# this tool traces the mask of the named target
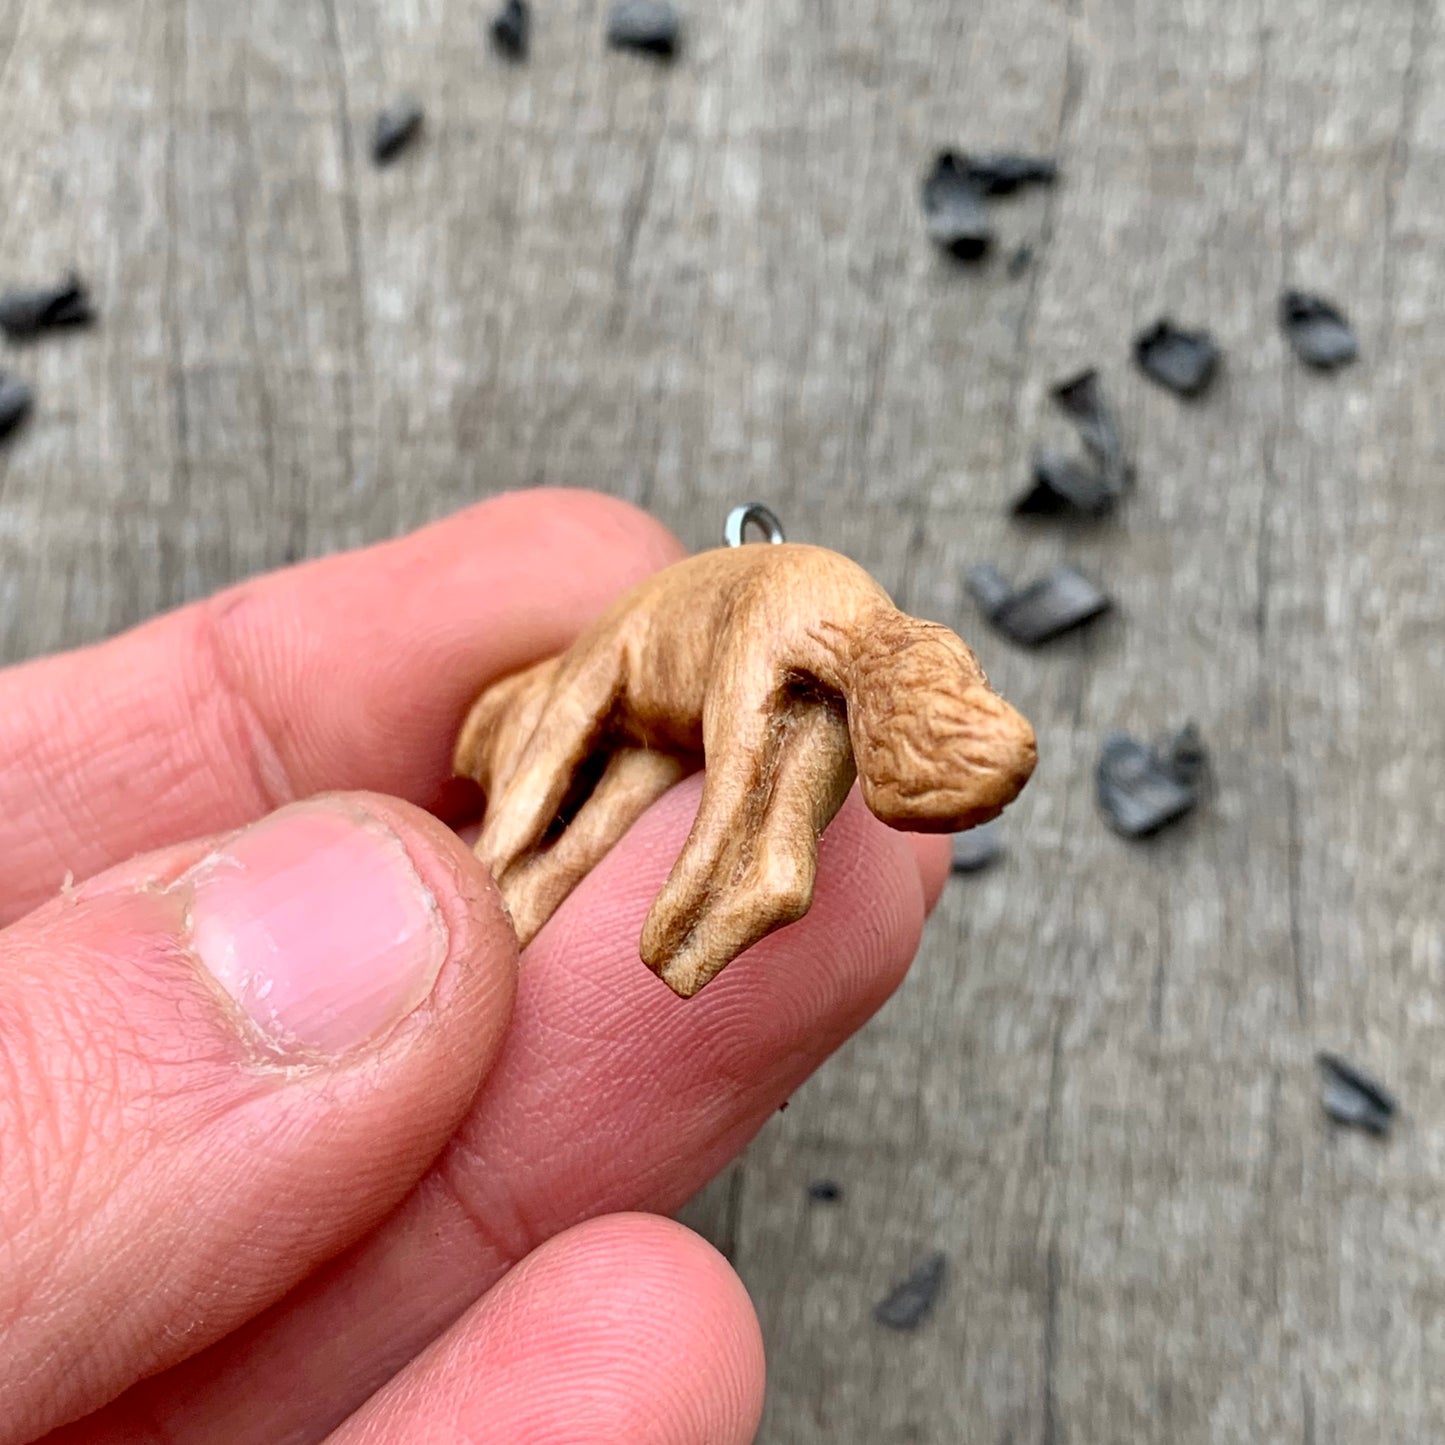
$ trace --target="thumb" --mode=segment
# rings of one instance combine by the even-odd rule
[[[491,880],[451,832],[414,808],[379,797],[355,794],[294,805],[219,843],[190,845],[123,865],[0,932],[0,1442],[25,1441],[114,1397],[134,1381],[192,1354],[240,1324],[375,1224],[410,1190],[461,1120],[500,1043],[512,1005],[517,945]]]

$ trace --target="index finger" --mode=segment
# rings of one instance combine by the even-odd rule
[[[370,790],[433,807],[449,775],[451,747],[466,708],[486,682],[565,647],[586,623],[627,587],[682,555],[681,544],[657,522],[618,499],[580,491],[542,490],[501,496],[393,542],[307,564],[246,583],[99,645],[0,672],[0,858],[7,860],[0,888],[0,926],[53,895],[69,872],[79,879],[167,843],[241,826],[286,802],[323,790]]]

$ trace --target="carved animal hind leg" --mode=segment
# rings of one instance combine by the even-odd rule
[[[478,781],[490,800],[504,787],[526,742],[536,725],[562,659],[555,656],[498,680],[476,699],[465,720],[454,749],[453,772]]]
[[[671,755],[646,749],[625,749],[613,755],[595,789],[554,843],[522,858],[499,881],[521,947],[525,947],[577,885],[600,862],[645,810],[689,771],[682,761]]]
[[[615,702],[621,679],[621,659],[613,650],[588,651],[580,660],[563,662],[539,707],[539,716],[513,770],[494,798],[489,798],[483,827],[475,852],[500,881],[524,854],[538,846],[559,812],[579,770],[591,754]]]
[[[645,922],[640,949],[643,961],[683,998],[694,995],[730,960],[775,929],[800,918],[812,903],[819,835],[841,806],[854,779],[851,747],[843,715],[822,701],[801,701],[761,716],[763,737],[754,737],[732,717],[708,728],[705,788],[692,833]]]

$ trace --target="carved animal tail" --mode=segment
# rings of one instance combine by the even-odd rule
[[[1015,798],[1034,769],[1037,747],[1030,723],[992,690],[974,654],[961,639],[942,625],[916,620],[887,605],[855,631],[846,687],[849,729],[864,800],[879,819],[904,830],[929,832],[958,831],[994,817]]]

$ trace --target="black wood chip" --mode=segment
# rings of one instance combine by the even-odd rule
[[[820,1179],[809,1183],[807,1190],[808,1198],[814,1202],[825,1203],[833,1203],[841,1200],[843,1193],[841,1186],[835,1181],[828,1179]]]
[[[951,836],[951,871],[955,873],[971,873],[981,871],[996,861],[1002,852],[1002,829],[998,820],[992,820]]]
[[[1397,1109],[1397,1103],[1392,1094],[1376,1081],[1336,1055],[1321,1051],[1316,1058],[1322,1077],[1322,1104],[1327,1115],[1338,1123],[1356,1126],[1378,1136],[1387,1133]]]
[[[1084,624],[1108,610],[1110,601],[1094,583],[1072,566],[1060,566],[1026,586],[1015,590],[992,564],[980,564],[970,569],[965,583],[992,625],[1009,639],[1024,646],[1036,646]]]
[[[946,1256],[939,1250],[927,1256],[913,1272],[894,1286],[885,1298],[874,1307],[873,1317],[877,1323],[896,1330],[912,1330],[922,1323],[931,1312],[943,1285],[947,1264]]]
[[[1104,399],[1097,372],[1091,368],[1053,388],[1052,397],[1073,421],[1086,447],[1097,462],[1104,485],[1117,494],[1130,479],[1130,469],[1124,455],[1123,446],[1113,414]]]
[[[1105,741],[1096,769],[1096,797],[1105,819],[1116,832],[1128,837],[1145,837],[1189,812],[1198,802],[1206,755],[1197,731],[1192,724],[1157,750],[1123,733],[1111,734]]]
[[[13,376],[0,372],[0,439],[15,429],[28,413],[33,403],[33,390],[28,384]]]
[[[964,173],[985,196],[1010,194],[1026,184],[1052,184],[1057,176],[1056,163],[1050,158],[1006,153],[989,153],[962,157]]]
[[[15,288],[0,295],[0,327],[12,340],[25,339],[49,329],[83,326],[95,320],[87,287],[74,272],[56,285],[40,288]]]
[[[1301,360],[1317,368],[1330,369],[1349,363],[1358,357],[1358,341],[1347,319],[1332,303],[1316,295],[1290,290],[1282,296],[1280,306],[1281,323],[1292,347]]]
[[[958,259],[976,260],[990,248],[993,237],[992,225],[981,188],[969,178],[966,169],[967,161],[950,150],[937,155],[933,168],[922,184],[922,204],[929,236],[935,243]]]
[[[1206,331],[1191,332],[1177,328],[1169,318],[1162,318],[1135,338],[1133,348],[1136,361],[1143,372],[1158,383],[1182,396],[1193,397],[1202,393],[1212,381],[1218,365],[1219,349]]]
[[[606,36],[608,44],[614,48],[629,49],[661,57],[672,57],[676,50],[680,26],[679,14],[669,0],[617,0],[609,14]]]
[[[1207,761],[1207,753],[1197,724],[1191,721],[1163,743],[1159,750],[1161,758],[1174,776],[1187,786],[1198,786],[1202,781]]]
[[[1014,588],[993,564],[979,564],[969,569],[965,581],[968,591],[990,619],[1004,609],[1014,596]]]
[[[530,29],[530,12],[526,0],[505,0],[503,6],[491,20],[489,28],[493,44],[500,53],[514,60],[523,59],[527,54]]]
[[[1056,404],[1071,418],[1093,462],[1092,467],[1054,448],[1039,448],[1034,457],[1032,485],[1013,504],[1014,515],[1044,515],[1074,511],[1097,517],[1109,511],[1132,478],[1132,468],[1126,458],[1117,426],[1103,396],[1097,373],[1091,368],[1054,387],[1051,394]]]
[[[1034,453],[1032,485],[1012,504],[1015,515],[1053,515],[1072,512],[1098,517],[1110,512],[1117,499],[1117,493],[1107,485],[1100,474],[1059,450],[1045,447]]]
[[[1033,248],[1027,244],[1020,244],[1009,257],[1006,268],[1008,275],[1012,278],[1016,278],[1022,275],[1030,265],[1034,258]]]
[[[374,125],[372,147],[373,160],[379,166],[391,161],[419,135],[423,123],[424,113],[420,104],[407,96],[379,114]]]

